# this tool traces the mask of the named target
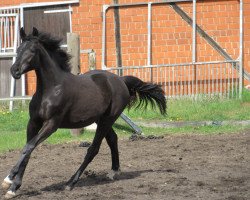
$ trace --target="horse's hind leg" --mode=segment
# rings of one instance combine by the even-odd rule
[[[79,178],[88,165],[94,158],[98,153],[100,148],[101,143],[107,132],[110,128],[111,126],[109,123],[101,122],[99,124],[98,122],[96,133],[92,143],[90,147],[88,148],[87,153],[85,157],[83,162],[79,168],[76,172],[71,178],[68,182],[67,185],[66,189],[71,190],[73,187],[77,182]]]
[[[107,175],[112,181],[117,173],[119,173],[120,167],[119,160],[118,143],[117,144],[118,139],[116,134],[112,127],[109,132],[108,131],[105,137],[107,142],[109,146],[111,151],[112,161],[112,171]]]

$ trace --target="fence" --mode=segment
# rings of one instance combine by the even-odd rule
[[[243,1],[239,1],[238,19],[239,24],[238,37],[239,54],[238,59],[234,59],[215,41],[202,27],[197,24],[197,4],[196,0],[168,0],[160,2],[152,2],[121,4],[104,5],[102,22],[103,26],[102,35],[102,69],[107,70],[120,75],[131,75],[139,77],[143,80],[160,84],[164,89],[166,96],[174,98],[179,97],[217,96],[226,97],[237,97],[241,98],[243,81],[242,83],[243,74],[246,79],[249,79],[249,75],[242,70],[243,54],[242,55],[243,37]],[[159,14],[162,20],[162,13],[174,11],[177,16],[186,22],[186,26],[191,26],[191,31],[189,36],[183,31],[185,40],[178,43],[176,38],[173,37],[167,32],[169,40],[165,39],[159,40],[163,46],[179,45],[186,41],[185,45],[190,49],[192,62],[186,61],[166,61],[163,59],[158,62],[154,61],[157,65],[153,64],[152,59],[156,55],[153,51],[153,44],[156,50],[156,41],[157,37],[155,37],[158,29],[153,29],[153,23],[156,27],[156,17],[152,20],[152,13],[155,16]],[[210,61],[208,62],[197,62],[197,34],[201,38],[219,55],[226,61],[216,61],[221,59],[217,59],[213,57],[209,60],[204,59],[200,61]],[[125,31],[128,26],[133,25],[134,21],[143,30],[136,33]],[[190,2],[191,11],[187,12],[176,4],[178,2]],[[141,9],[141,18],[137,19],[133,21],[131,17],[139,5]],[[171,55],[166,53],[167,51],[165,47],[161,58],[173,57],[174,60],[177,56],[177,53]],[[161,5],[170,5],[164,8],[170,9],[159,13],[155,10]],[[134,59],[136,54],[140,59],[134,67],[134,63],[128,62]],[[165,20],[165,29],[169,29],[168,24],[169,16]],[[128,47],[121,48],[122,42],[129,43]],[[128,40],[132,33],[136,36],[133,41]],[[107,13],[112,8],[114,12],[114,17]],[[139,43],[135,40],[141,36],[143,42]],[[114,27],[116,33],[111,33],[110,27]],[[129,12],[131,19],[125,20]],[[138,50],[132,45],[143,47]],[[109,55],[114,55],[114,50],[116,53],[116,58],[114,58]],[[122,49],[127,56],[122,57]],[[180,64],[167,64],[172,62]],[[120,14],[116,11],[119,7]],[[154,12],[152,12],[152,6],[154,6]],[[183,26],[181,20],[179,26]],[[177,33],[179,29],[173,30]],[[113,37],[115,42],[110,39]],[[192,13],[192,17],[188,16]],[[159,38],[163,38],[160,34]]]
[[[107,68],[107,70],[117,74],[119,74],[121,70],[123,75],[132,75],[138,77],[143,80],[147,82],[151,82],[155,83],[160,84],[165,92],[166,96],[171,98],[188,97],[210,97],[217,96],[226,98],[235,97],[239,97],[239,89],[240,85],[239,82],[240,78],[239,74],[235,68],[237,61],[223,61],[219,62],[201,62],[181,64],[163,65],[157,65],[133,67],[122,67],[122,69],[115,68]]]

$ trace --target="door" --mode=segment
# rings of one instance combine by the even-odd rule
[[[61,5],[59,6],[40,7],[30,8],[25,8],[24,11],[24,26],[26,33],[30,33],[31,32],[33,27],[35,27],[40,31],[44,32],[48,32],[54,35],[63,39],[63,44],[66,44],[67,32],[70,32],[70,13],[69,6],[65,5]]]

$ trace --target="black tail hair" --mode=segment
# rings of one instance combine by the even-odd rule
[[[153,110],[157,105],[162,115],[165,115],[167,106],[166,105],[166,99],[163,91],[160,85],[144,82],[138,78],[133,76],[124,76],[120,78],[122,78],[127,86],[128,87],[131,98],[131,100],[129,106],[133,106],[135,103],[139,101],[139,102],[136,106],[136,108],[142,108],[140,107],[146,108],[148,105],[148,103],[152,105]]]

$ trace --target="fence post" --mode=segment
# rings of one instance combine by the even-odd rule
[[[68,53],[72,56],[70,63],[72,67],[71,72],[72,73],[76,75],[80,72],[80,42],[79,35],[75,33],[67,33],[67,49]]]
[[[68,53],[72,56],[70,63],[72,67],[71,69],[71,73],[76,75],[80,73],[80,42],[79,35],[75,33],[67,33],[67,49]],[[70,131],[73,136],[79,136],[81,133],[82,129],[71,129],[71,131]]]
[[[119,69],[118,71],[118,75],[121,76],[123,75],[122,66],[122,58],[121,41],[120,26],[120,22],[119,7],[115,7],[114,10],[114,17],[115,31],[115,35],[116,51],[116,64]],[[119,4],[119,0],[113,0],[114,5],[115,4]]]

